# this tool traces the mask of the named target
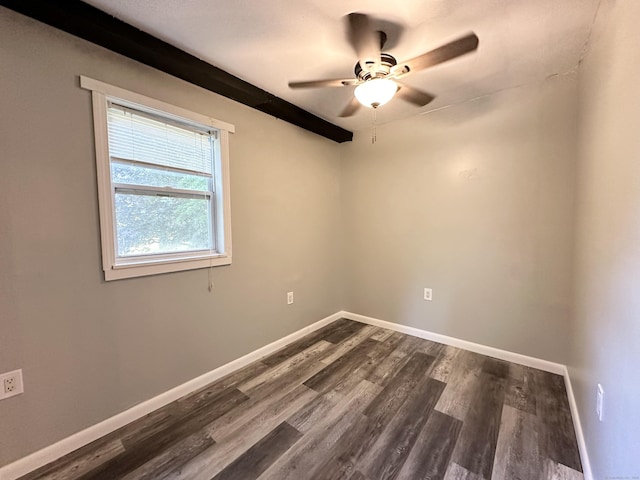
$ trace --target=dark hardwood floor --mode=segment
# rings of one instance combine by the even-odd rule
[[[385,479],[412,480],[524,480],[582,480],[581,465],[563,378],[549,373],[372,326],[342,319],[310,334],[275,353],[162,408],[85,447],[22,478],[59,480],[138,479],[259,480],[312,479],[378,480]]]

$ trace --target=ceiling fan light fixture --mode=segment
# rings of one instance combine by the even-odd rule
[[[376,108],[389,102],[395,94],[398,88],[397,84],[393,80],[382,78],[374,78],[363,83],[356,88],[354,93],[356,98],[363,106],[371,108]]]

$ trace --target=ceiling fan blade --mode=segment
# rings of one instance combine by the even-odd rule
[[[345,117],[349,117],[355,114],[359,109],[361,105],[359,101],[354,97],[353,97],[350,102],[343,110],[340,114],[339,116],[344,118]]]
[[[370,65],[377,65],[380,63],[381,41],[380,33],[374,30],[372,26],[369,18],[366,14],[356,13],[350,13],[347,17],[348,38],[358,57],[360,65],[363,69],[368,69]]]
[[[311,81],[289,82],[288,86],[293,89],[305,88],[328,87],[339,87],[351,85],[355,85],[358,79],[352,78],[350,79],[331,79],[323,80]]]
[[[396,94],[398,97],[408,102],[420,107],[424,106],[431,102],[435,97],[435,96],[404,84],[397,82],[395,82],[399,84],[399,88]]]
[[[404,62],[400,62],[399,65],[405,65],[409,67],[409,72],[413,72],[421,70],[453,59],[476,50],[480,41],[475,33],[471,34],[437,48],[429,52]]]

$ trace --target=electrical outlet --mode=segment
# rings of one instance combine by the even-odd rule
[[[432,299],[432,289],[430,288],[424,288],[424,300],[429,301],[433,300]]]
[[[0,400],[8,398],[23,393],[24,390],[23,385],[22,374],[22,370],[16,370],[8,373],[0,374]]]
[[[287,292],[287,304],[290,305],[294,303],[294,296],[293,292]]]
[[[603,388],[601,384],[597,384],[597,388],[596,411],[599,421],[603,422],[604,414],[604,392]]]
[[[4,379],[4,389],[5,393],[11,393],[15,391],[16,389],[16,381],[15,377],[9,377]]]

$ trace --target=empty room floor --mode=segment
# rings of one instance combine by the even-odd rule
[[[334,479],[367,480],[396,479],[535,480],[556,479],[574,480],[583,479],[579,454],[563,380],[561,376],[342,318],[296,341],[286,347],[152,413],[75,452],[28,475],[21,479],[170,479],[233,480]]]

